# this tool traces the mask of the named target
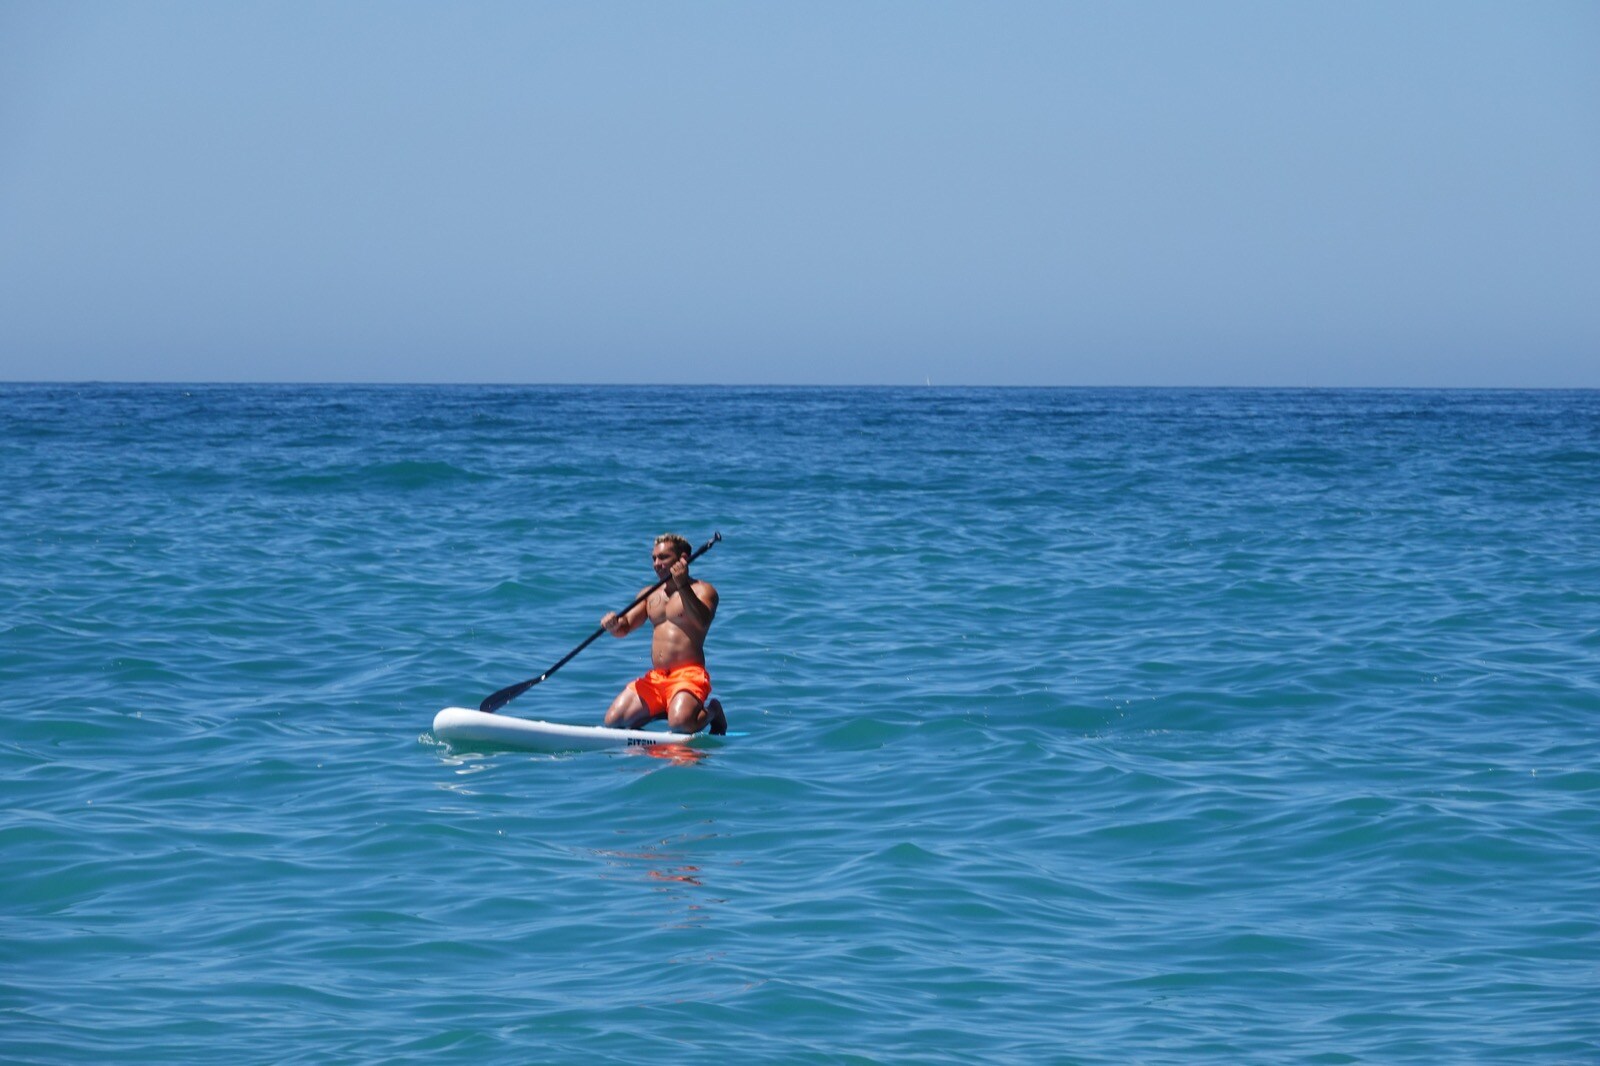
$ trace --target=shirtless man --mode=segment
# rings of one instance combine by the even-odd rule
[[[728,725],[719,700],[708,699],[712,686],[704,664],[704,641],[717,609],[718,597],[712,584],[690,578],[687,568],[691,550],[688,540],[673,533],[657,536],[652,549],[652,566],[663,585],[622,616],[610,611],[601,618],[603,628],[617,638],[624,637],[648,621],[653,625],[651,671],[627,685],[612,702],[603,724],[618,728],[640,728],[653,719],[666,717],[670,731],[693,734],[709,725],[712,735],[724,734]]]

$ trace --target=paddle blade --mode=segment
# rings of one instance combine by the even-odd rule
[[[546,674],[539,677],[521,682],[498,691],[492,694],[481,702],[478,709],[484,713],[493,713],[539,682],[543,680]]]

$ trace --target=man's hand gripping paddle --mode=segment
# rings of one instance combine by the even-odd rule
[[[544,681],[577,655],[606,631],[603,625],[576,647],[542,674],[500,690],[487,697],[479,706],[480,712],[493,713],[532,687]],[[622,617],[665,584],[666,579],[662,579],[643,592],[628,605],[616,613]],[[688,560],[692,562],[722,539],[719,531],[709,540],[691,554]]]

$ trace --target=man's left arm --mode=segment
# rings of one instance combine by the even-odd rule
[[[702,630],[709,628],[717,608],[718,596],[714,587],[707,582],[687,579],[680,585],[676,586],[676,590],[679,594],[685,611],[697,622]]]

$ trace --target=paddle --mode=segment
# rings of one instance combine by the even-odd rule
[[[577,655],[606,631],[603,625],[560,660],[542,674],[493,693],[480,704],[479,711],[486,713],[493,713],[528,689],[544,681]],[[617,612],[618,616],[624,616],[632,609],[665,584],[666,579],[662,579],[643,592],[623,609]],[[721,539],[721,532],[715,532],[711,538],[689,556],[691,563]]]

